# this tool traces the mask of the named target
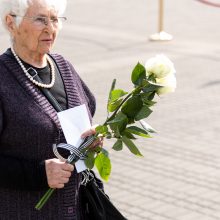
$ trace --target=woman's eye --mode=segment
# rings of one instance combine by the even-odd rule
[[[36,17],[35,20],[35,22],[42,23],[44,24],[45,22],[45,18],[41,17]]]
[[[51,18],[51,21],[54,23],[58,23],[58,18]]]

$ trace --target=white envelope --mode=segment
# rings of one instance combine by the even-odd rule
[[[81,135],[83,132],[91,128],[91,126],[89,116],[85,104],[78,106],[58,113],[58,117],[60,121],[63,132],[66,139],[67,143],[72,145],[78,148],[82,142]],[[75,165],[78,173],[81,172],[86,169],[86,167],[83,160],[79,160]]]

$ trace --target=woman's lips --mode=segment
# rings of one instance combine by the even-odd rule
[[[42,42],[42,43],[48,46],[54,45],[53,44],[54,41],[51,39],[44,39],[40,41]]]
[[[51,39],[44,39],[41,41],[48,42],[53,42],[53,40]]]

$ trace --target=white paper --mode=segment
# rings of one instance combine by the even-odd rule
[[[60,121],[61,126],[65,136],[67,143],[72,145],[78,148],[82,142],[81,135],[84,131],[88,130],[91,126],[87,110],[85,104],[78,106],[58,113],[58,117]],[[86,169],[86,167],[83,160],[78,160],[75,165],[78,173],[81,172]]]

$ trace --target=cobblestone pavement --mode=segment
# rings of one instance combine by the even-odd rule
[[[158,104],[153,108],[154,112],[147,121],[159,132],[151,139],[139,140],[138,144],[145,158],[135,158],[125,149],[119,153],[110,151],[113,167],[111,179],[106,185],[106,189],[112,200],[120,209],[129,220],[220,220],[220,214],[220,109],[220,22],[220,9],[202,4],[194,0],[177,1],[173,0],[164,0],[165,6],[165,30],[175,37],[171,42],[152,42],[148,40],[149,36],[157,31],[157,16],[158,6],[156,0],[75,0],[69,2],[67,13],[69,21],[64,25],[54,50],[62,54],[69,59],[97,97],[97,111],[94,122],[99,123],[103,122],[106,116],[105,109],[109,87],[113,78],[117,78],[118,82],[117,86],[126,90],[131,89],[130,74],[135,64],[139,61],[143,63],[152,56],[159,53],[164,53],[174,62],[177,72],[178,87],[175,93],[166,96],[158,99]],[[7,43],[5,34],[0,29],[0,51],[3,51]],[[105,146],[110,148],[112,143],[106,140]]]

